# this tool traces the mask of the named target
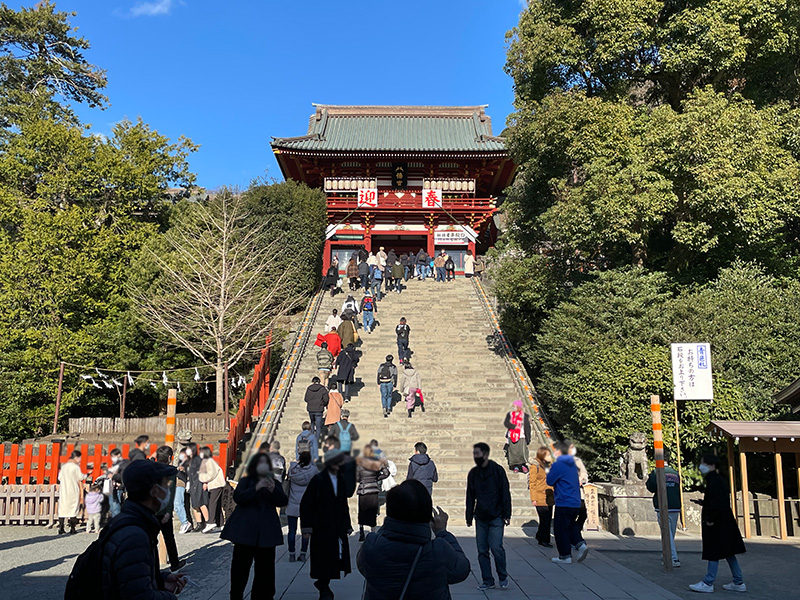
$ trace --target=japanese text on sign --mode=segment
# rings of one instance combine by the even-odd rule
[[[378,204],[378,192],[377,188],[358,188],[358,208],[362,207],[377,208]]]
[[[423,190],[422,201],[422,208],[442,208],[442,190],[438,189]]]
[[[706,343],[676,343],[671,345],[674,388],[674,396],[676,400],[713,400],[713,385],[710,352],[710,345]]]
[[[465,232],[461,230],[452,230],[440,231],[438,230],[434,232],[434,241],[435,245],[466,245],[469,241]]]

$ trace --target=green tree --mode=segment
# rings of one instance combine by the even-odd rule
[[[669,344],[675,342],[707,342],[711,344],[715,397],[713,402],[684,402],[680,406],[682,444],[689,457],[716,444],[706,430],[711,419],[758,420],[775,418],[786,412],[772,403],[772,395],[796,378],[800,351],[800,282],[768,276],[762,267],[739,263],[721,272],[717,280],[696,289],[686,289],[674,296],[675,288],[663,273],[648,273],[641,269],[605,272],[579,287],[570,297],[555,308],[544,323],[535,351],[541,362],[540,395],[564,435],[578,440],[596,476],[609,477],[616,472],[618,456],[624,451],[631,430],[650,431],[649,395],[658,393],[668,405],[673,399]],[[672,444],[674,425],[671,409],[664,412],[667,441]]]
[[[23,7],[19,10],[10,9],[6,4],[0,4],[0,124],[4,127],[19,123],[20,119],[35,114],[63,118],[74,123],[78,122],[69,108],[71,102],[87,103],[90,107],[104,107],[108,99],[101,92],[106,86],[106,76],[104,71],[86,61],[84,53],[90,46],[86,39],[74,35],[75,30],[68,21],[76,14],[56,11],[55,4],[46,0],[31,8]]]
[[[108,140],[86,135],[81,128],[51,119],[29,120],[0,147],[0,378],[0,437],[13,439],[50,428],[56,389],[56,371],[59,361],[133,368],[150,353],[160,353],[159,344],[129,324],[129,301],[123,288],[132,259],[143,243],[157,234],[167,190],[175,178],[187,185],[194,179],[185,160],[194,147],[186,140],[174,145],[142,123],[121,123]],[[68,378],[62,412],[115,406],[117,393],[92,388]]]
[[[610,267],[632,264],[667,270],[684,278],[705,281],[737,258],[759,261],[776,271],[790,269],[800,250],[797,243],[800,165],[787,140],[797,132],[794,112],[781,106],[761,110],[740,97],[726,98],[706,88],[688,97],[680,114],[665,106],[652,110],[587,97],[582,93],[554,93],[539,104],[538,110],[520,115],[510,133],[510,150],[523,161],[522,183],[511,189],[505,210],[513,222],[512,235],[521,248],[541,249],[545,243],[588,260],[608,259]]]
[[[782,99],[798,100],[800,93],[797,70],[800,65],[800,6],[788,0],[701,0],[694,2],[672,2],[664,0],[542,0],[530,3],[521,15],[519,25],[508,34],[509,48],[506,71],[513,77],[518,100],[540,100],[555,90],[581,89],[589,95],[613,99],[643,99],[652,104],[668,103],[676,112],[694,90],[710,84],[718,92],[738,91],[762,104]]]

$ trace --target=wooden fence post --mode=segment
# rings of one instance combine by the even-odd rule
[[[170,389],[168,392],[167,413],[166,420],[166,431],[165,444],[175,449],[175,437],[176,415],[177,389]]]
[[[659,509],[659,522],[661,531],[662,553],[663,564],[666,572],[672,572],[671,535],[669,522],[668,503],[664,466],[665,467],[662,423],[661,418],[661,408],[660,395],[651,395],[651,408],[653,427],[655,462],[656,466],[657,494]]]

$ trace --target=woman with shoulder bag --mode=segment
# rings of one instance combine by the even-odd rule
[[[359,541],[363,542],[365,538],[364,527],[369,526],[373,531],[377,524],[377,516],[379,512],[379,505],[380,481],[390,476],[386,460],[377,458],[371,445],[367,445],[356,459],[357,469],[356,477],[358,484],[357,490],[358,502]]]
[[[199,478],[199,473],[202,463],[202,459],[199,454],[197,443],[191,442],[186,446],[187,462],[186,466],[187,480],[187,486],[190,497],[190,503],[196,525],[193,531],[198,532],[203,530],[203,523],[209,524],[209,515],[208,511],[209,497],[209,493]]]
[[[237,507],[226,524],[220,537],[234,543],[231,567],[231,600],[243,599],[251,568],[254,564],[254,574],[251,597],[267,600],[274,598],[275,590],[275,548],[284,543],[277,508],[287,505],[288,500],[282,488],[275,480],[269,454],[257,453],[248,462],[246,476],[241,478],[233,495]]]
[[[536,537],[539,545],[548,548],[552,547],[551,538],[551,524],[554,501],[553,488],[547,485],[546,478],[550,463],[550,450],[542,445],[537,451],[535,459],[530,468],[528,485],[532,503],[536,509],[539,521]]]

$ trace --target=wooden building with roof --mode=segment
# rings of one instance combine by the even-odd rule
[[[400,253],[424,249],[429,254],[445,248],[461,270],[467,249],[479,254],[495,241],[496,235],[493,217],[497,209],[497,198],[512,182],[516,169],[502,139],[493,134],[491,119],[485,112],[486,106],[347,106],[315,105],[306,134],[298,137],[274,138],[271,145],[284,177],[302,182],[326,192],[329,223],[323,263],[325,271],[336,254],[343,269],[353,251],[361,247],[375,252],[382,246]]]

